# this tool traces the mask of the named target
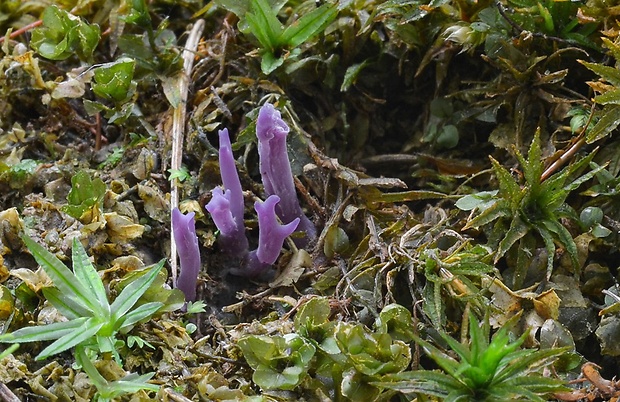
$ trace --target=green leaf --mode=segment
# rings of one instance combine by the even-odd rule
[[[50,277],[57,288],[69,297],[72,297],[85,308],[101,316],[104,312],[101,306],[96,303],[92,298],[92,294],[85,289],[81,283],[71,271],[56,257],[43,247],[27,236],[23,235],[22,239],[38,263]]]
[[[527,162],[518,151],[516,154],[517,158],[523,167],[523,173],[526,181],[530,187],[530,191],[536,193],[540,185],[542,175],[544,168],[542,152],[540,141],[540,129],[537,129],[529,149],[528,152]]]
[[[89,257],[80,241],[75,237],[73,237],[72,252],[73,267],[75,275],[80,282],[96,299],[101,308],[105,312],[105,316],[109,316],[110,312],[110,307],[105,289],[102,281],[97,271],[92,264]]]
[[[73,333],[78,329],[83,326],[85,322],[90,318],[87,317],[83,317],[74,320],[54,323],[41,326],[25,327],[11,333],[4,334],[0,336],[0,342],[7,343],[19,343],[54,340],[69,334]]]
[[[122,58],[114,62],[104,64],[94,70],[94,79],[95,83],[92,84],[92,88],[95,94],[107,100],[118,102],[123,102],[128,100],[132,97],[133,88],[136,84],[132,82],[136,62],[132,59],[126,58]]]
[[[415,325],[410,311],[403,306],[395,303],[393,303],[384,307],[381,311],[377,320],[376,318],[375,326],[378,332],[388,333],[392,339],[399,340],[406,342],[411,342],[415,334],[414,330]]]
[[[301,307],[295,316],[294,324],[296,332],[301,333],[306,337],[317,328],[329,321],[329,317],[331,313],[331,309],[328,299],[323,297],[314,297],[302,306]]]
[[[117,322],[126,314],[149,288],[151,284],[155,281],[159,272],[165,263],[165,259],[163,259],[151,268],[145,271],[144,275],[136,279],[124,288],[114,301],[111,307],[112,315],[112,322]]]
[[[160,302],[151,302],[142,305],[132,310],[123,316],[120,321],[120,325],[117,324],[119,330],[127,328],[133,325],[142,320],[152,317],[164,304]]]
[[[489,340],[490,330],[488,320],[483,321],[483,328],[480,328],[480,324],[474,315],[470,313],[469,318],[470,345],[468,350],[461,344],[457,342],[452,338],[444,334],[445,337],[449,338],[452,342],[448,343],[453,350],[464,360],[473,365],[479,365],[481,359],[489,346]],[[454,348],[453,344],[467,351],[467,353],[461,352]]]
[[[93,317],[86,320],[80,327],[69,333],[65,334],[43,350],[40,354],[36,356],[36,360],[44,360],[52,355],[57,354],[77,345],[95,336],[96,333],[104,326],[105,322],[101,322]]]
[[[597,103],[605,105],[610,104],[619,105],[620,103],[620,88],[610,90],[606,92],[594,97],[594,101]]]
[[[620,71],[616,68],[603,65],[602,64],[586,62],[582,60],[577,61],[592,71],[611,84],[615,86],[620,87]]]
[[[578,258],[578,251],[575,243],[572,236],[568,230],[560,223],[558,221],[545,219],[541,222],[545,227],[549,231],[556,234],[556,236],[559,241],[564,247],[568,253],[570,257],[572,264],[578,274],[580,268]]]
[[[290,48],[294,48],[300,45],[324,29],[330,23],[334,20],[338,13],[337,5],[324,4],[323,5],[304,15],[290,25],[286,27],[279,37],[278,42],[283,44],[287,44]]]
[[[252,12],[245,15],[246,19],[252,33],[266,50],[273,53],[283,44],[278,40],[283,31],[282,25],[277,18],[277,11],[274,12],[267,0],[250,0]]]
[[[525,388],[531,391],[542,394],[547,394],[565,391],[569,391],[571,389],[566,386],[564,382],[557,378],[549,377],[544,377],[541,375],[532,375],[528,376],[515,376],[513,381],[507,382],[506,387],[517,386],[521,389]],[[538,352],[533,352],[540,359],[537,361],[542,361],[547,360],[545,364],[550,364],[555,360],[563,355],[566,351],[557,347],[556,349],[551,349],[555,352],[550,356],[544,356]]]
[[[494,262],[497,263],[502,256],[518,241],[527,234],[530,228],[519,216],[514,216],[511,222],[511,226],[505,236],[501,241],[498,247],[497,251]]]
[[[431,281],[428,281],[424,287],[423,292],[423,297],[425,301],[423,305],[424,312],[428,316],[435,327],[442,328],[446,321],[445,308],[441,293],[442,286]]]
[[[479,227],[485,225],[494,221],[500,218],[507,217],[511,217],[513,214],[513,212],[509,205],[509,201],[503,199],[499,199],[487,209],[485,209],[482,213],[471,220],[467,222],[467,223],[463,229],[465,230],[474,227]]]
[[[586,143],[591,144],[607,136],[620,125],[620,105],[606,105],[601,112],[601,118],[597,122],[594,127],[586,133]]]
[[[76,361],[82,368],[87,374],[95,386],[99,389],[103,388],[108,382],[98,371],[87,355],[83,347],[77,347],[76,350],[75,357]]]
[[[442,126],[435,140],[435,143],[438,147],[443,148],[448,148],[448,149],[456,147],[459,141],[459,133],[458,129],[455,125],[450,124]]]
[[[255,383],[264,389],[273,389],[292,390],[300,383],[307,374],[308,369],[316,350],[312,344],[297,334],[289,334],[282,336],[250,336],[239,339],[238,345],[241,349],[247,362],[255,371],[252,377]]]
[[[261,56],[262,56],[261,61],[261,70],[265,75],[269,75],[270,73],[274,71],[284,63],[284,57],[276,58],[272,52],[268,51],[264,51]]]
[[[459,378],[458,374],[460,365],[459,362],[428,342],[422,339],[415,335],[414,340],[415,342],[422,346],[426,354],[430,357],[448,374],[453,377],[462,384],[465,385]]]
[[[514,210],[520,202],[521,198],[524,196],[520,186],[512,176],[509,171],[499,164],[499,162],[492,157],[490,157],[493,170],[499,182],[499,191],[498,195],[509,201]]]
[[[601,170],[596,168],[590,172],[576,179],[568,185],[565,184],[569,177],[582,168],[589,164],[592,159],[595,155],[595,152],[590,152],[589,155],[572,164],[568,167],[554,174],[541,184],[540,191],[537,196],[538,204],[544,207],[548,211],[556,211],[561,207],[571,191],[576,190],[580,185],[589,180]]]
[[[195,314],[202,313],[206,312],[205,307],[207,306],[205,302],[201,300],[194,302],[188,302],[186,308],[186,314]]]
[[[192,177],[188,170],[186,166],[181,166],[181,168],[179,169],[168,169],[169,175],[170,173],[168,180],[172,182],[176,179],[180,182],[182,182]]]
[[[160,389],[159,385],[146,383],[154,376],[155,373],[148,373],[143,375],[139,375],[135,373],[132,373],[120,379],[109,383],[106,387],[99,391],[101,395],[110,398],[116,398],[122,395],[135,393],[141,390],[145,390],[157,392]]]
[[[82,368],[96,387],[101,398],[112,399],[128,393],[134,393],[143,390],[158,391],[160,387],[154,384],[149,384],[146,382],[153,377],[154,373],[149,373],[142,375],[131,373],[119,380],[109,382],[101,375],[89,358],[83,348],[78,347],[76,350],[76,361]]]
[[[550,365],[555,360],[572,348],[568,347],[564,347],[562,348],[556,348],[537,350],[526,350],[525,353],[518,353],[523,351],[519,351],[515,352],[519,358],[512,358],[510,354],[506,358],[507,363],[495,377],[494,382],[499,383],[511,378],[524,378],[523,373],[526,369],[530,371]]]
[[[213,3],[222,8],[235,14],[239,19],[244,18],[247,12],[250,11],[250,2],[245,0],[214,0]]]
[[[441,398],[446,398],[451,391],[457,390],[463,395],[469,395],[470,391],[466,386],[453,377],[446,374],[434,371],[418,370],[420,371],[412,371],[388,375],[381,377],[381,381],[374,381],[370,384],[380,387],[393,390],[407,394],[417,393],[425,395],[435,396]]]
[[[96,337],[97,345],[99,349],[100,352],[103,353],[110,352],[114,354],[117,354],[116,348],[115,346],[116,340],[114,336],[110,336],[98,335]]]
[[[369,64],[370,64],[369,60],[365,60],[361,63],[354,64],[348,67],[345,73],[340,89],[341,92],[346,92],[350,87],[350,86],[354,84],[357,78],[364,68]]]
[[[86,308],[75,298],[61,292],[58,288],[50,287],[42,290],[45,297],[62,315],[71,320],[81,317],[88,317],[93,315],[93,312]]]
[[[85,171],[80,171],[71,178],[72,187],[67,197],[68,205],[62,207],[62,210],[71,216],[77,219],[81,219],[88,223],[100,215],[104,196],[107,188],[104,182],[99,178],[91,179],[90,175]],[[89,217],[83,215],[90,210]]]
[[[455,204],[456,207],[464,211],[470,211],[476,209],[483,211],[487,209],[497,201],[495,197],[499,191],[495,190],[493,191],[485,191],[466,195],[458,199]]]
[[[63,60],[68,58],[75,54],[83,60],[90,59],[100,39],[100,30],[98,26],[89,24],[77,17],[55,6],[50,6],[45,9],[42,16],[43,25],[33,30],[32,37],[31,46],[42,56],[51,60]]]

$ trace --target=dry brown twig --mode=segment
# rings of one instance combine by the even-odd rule
[[[189,80],[194,61],[196,50],[206,22],[202,19],[195,22],[188,38],[183,52],[184,68],[179,80],[180,98],[180,102],[174,110],[173,116],[172,133],[172,146],[171,169],[175,170],[179,170],[181,166],[186,118],[186,107],[188,94]],[[176,246],[174,240],[174,229],[171,227],[171,252],[170,256],[172,281],[174,287],[176,284],[178,267],[176,253]],[[171,211],[178,206],[179,200],[178,184],[175,178],[171,183]]]

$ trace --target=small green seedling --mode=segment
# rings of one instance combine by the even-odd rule
[[[80,171],[71,178],[72,187],[67,197],[68,205],[63,206],[62,210],[74,218],[78,219],[84,223],[89,223],[93,221],[102,214],[104,196],[107,188],[104,182],[99,178],[92,179],[86,171]]]
[[[449,354],[414,334],[414,339],[424,350],[427,355],[435,361],[442,371],[418,370],[389,375],[376,385],[406,393],[414,393],[442,398],[442,400],[459,401],[545,401],[542,396],[567,389],[561,380],[544,376],[539,372],[567,352],[567,348],[557,348],[537,350],[520,349],[528,334],[526,333],[512,342],[509,330],[521,316],[519,314],[510,319],[493,337],[490,342],[490,326],[487,318],[481,325],[472,314],[469,320],[470,339],[468,344],[463,344],[444,333],[439,333],[453,352]]]
[[[262,388],[269,390],[273,389],[292,390],[306,377],[310,363],[317,349],[309,342],[297,334],[292,333],[281,336],[250,336],[240,339],[238,345],[241,349],[246,360],[255,372],[251,379]]]
[[[117,334],[126,332],[134,325],[153,316],[165,304],[161,302],[146,303],[134,308],[134,306],[155,280],[164,264],[165,260],[145,270],[143,274],[127,285],[111,305],[102,281],[80,242],[75,237],[73,241],[72,254],[74,273],[56,257],[29,237],[23,235],[23,240],[37,261],[52,280],[55,286],[43,290],[44,297],[68,320],[42,326],[28,327],[0,336],[0,342],[9,343],[18,343],[55,340],[36,356],[36,360],[42,360],[79,345],[88,347],[103,353],[113,353],[116,359],[120,361],[115,345]]]
[[[31,45],[36,51],[44,57],[51,60],[64,60],[75,54],[82,60],[86,60],[91,59],[94,51],[99,42],[100,36],[100,28],[96,25],[90,25],[81,19],[55,6],[50,6],[45,9],[42,16],[42,26],[33,30]]]
[[[146,382],[153,377],[154,373],[149,373],[142,375],[131,373],[121,379],[113,381],[106,380],[100,373],[88,357],[86,352],[83,347],[76,347],[76,362],[81,366],[97,389],[97,393],[94,400],[100,402],[105,402],[112,401],[113,399],[126,394],[131,394],[141,390],[158,391],[160,387],[156,385]]]
[[[277,17],[280,10],[285,5],[286,1],[271,2],[267,0],[245,0],[240,2],[228,0],[217,0],[216,4],[236,14],[240,20],[239,27],[242,32],[254,35],[262,47],[261,52],[261,69],[264,74],[269,74],[282,65],[287,57],[296,52],[297,47],[322,31],[330,23],[334,20],[338,12],[336,4],[324,4],[309,12],[290,24],[283,26]]]
[[[183,166],[179,169],[168,169],[169,174],[169,181],[173,182],[176,178],[179,182],[183,182],[188,179],[192,177],[186,166]]]

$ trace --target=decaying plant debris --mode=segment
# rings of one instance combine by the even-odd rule
[[[602,1],[566,2],[522,0],[480,1],[407,1],[135,0],[8,0],[0,4],[0,247],[0,393],[3,400],[271,400],[344,401],[397,400],[616,400],[620,392],[615,378],[620,350],[618,264],[620,146],[615,135],[620,121],[620,30],[615,3]],[[289,238],[272,269],[253,279],[232,275],[244,262],[219,250],[218,231],[205,209],[220,181],[218,130],[228,129],[245,202],[245,231],[252,250],[259,241],[254,202],[268,198],[260,173],[255,124],[261,107],[272,103],[290,128],[286,142],[299,202],[318,230],[310,246]],[[195,302],[183,304],[183,293],[173,288],[178,272],[171,236],[171,210],[178,205],[183,213],[194,213],[202,263]],[[88,321],[101,326],[64,348],[50,343],[67,333],[27,339],[23,328],[64,328]],[[99,305],[92,305],[83,289],[72,295],[71,281],[92,284]],[[201,40],[188,43],[191,30]]]

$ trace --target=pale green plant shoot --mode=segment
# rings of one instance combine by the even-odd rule
[[[242,32],[253,35],[261,45],[261,69],[264,74],[269,74],[282,65],[287,57],[295,56],[299,46],[322,31],[330,23],[335,19],[339,9],[335,4],[324,4],[312,10],[293,22],[284,26],[278,18],[278,13],[287,1],[251,0],[243,1],[217,0],[216,4],[236,14],[240,18],[239,28]]]
[[[538,350],[520,349],[527,336],[527,332],[515,340],[511,340],[510,329],[520,318],[520,314],[510,319],[490,340],[490,326],[487,318],[480,324],[474,315],[470,315],[469,324],[470,335],[468,344],[461,343],[444,333],[439,333],[453,353],[448,354],[427,341],[414,334],[414,339],[423,349],[426,354],[440,367],[442,371],[420,370],[403,372],[385,376],[381,381],[373,384],[406,393],[438,397],[445,401],[481,402],[508,401],[545,401],[542,396],[567,390],[562,380],[543,376],[540,371],[566,352],[567,348],[557,348]]]
[[[112,401],[113,399],[126,394],[131,394],[141,390],[158,391],[160,387],[156,385],[146,382],[153,377],[154,373],[149,373],[142,375],[131,373],[118,380],[112,381],[106,380],[99,372],[89,358],[83,347],[76,347],[76,362],[81,366],[97,389],[97,392],[94,399],[99,402],[105,402]]]
[[[117,334],[127,332],[137,323],[152,317],[165,304],[161,302],[150,302],[134,307],[140,298],[149,288],[164,265],[165,259],[145,270],[144,273],[124,288],[114,301],[110,303],[103,283],[98,273],[92,264],[82,244],[74,237],[72,249],[73,272],[68,268],[54,255],[30,238],[24,235],[23,240],[35,259],[53,281],[55,287],[44,288],[43,293],[46,298],[67,320],[42,326],[26,327],[11,333],[0,335],[0,342],[9,343],[19,343],[41,341],[54,341],[36,356],[36,360],[42,360],[79,345],[93,349],[103,353],[110,352],[120,361],[115,345]]]

